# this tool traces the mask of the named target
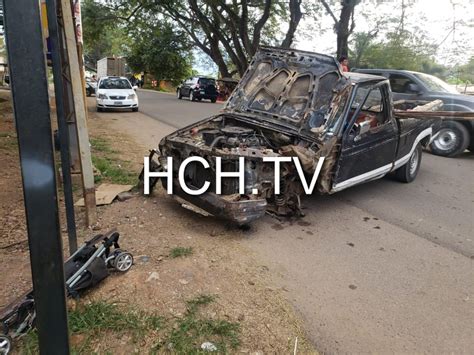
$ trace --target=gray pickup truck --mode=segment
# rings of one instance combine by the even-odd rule
[[[434,76],[422,73],[402,70],[384,69],[356,69],[355,72],[363,73],[382,76],[389,80],[394,100],[406,100],[431,101],[439,99],[443,101],[442,111],[451,111],[474,112],[474,96],[462,95],[442,80]],[[431,145],[431,152],[437,155],[452,157],[458,155],[467,149],[474,152],[474,121],[470,120],[444,120],[438,130],[434,133],[436,136]]]

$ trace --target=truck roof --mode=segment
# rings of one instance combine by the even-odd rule
[[[388,73],[401,73],[424,74],[420,72],[406,70],[396,69],[364,69],[360,68],[362,69],[356,69],[356,71],[362,73],[369,72]]]
[[[369,82],[371,81],[378,82],[384,80],[386,80],[386,78],[382,76],[368,74],[357,72],[346,72],[343,74],[350,78],[351,81],[357,83]]]

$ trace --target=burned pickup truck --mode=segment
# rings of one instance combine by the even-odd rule
[[[380,178],[392,172],[400,181],[408,183],[415,179],[421,163],[422,146],[430,143],[433,121],[408,118],[397,118],[393,107],[389,82],[384,77],[355,73],[342,73],[338,64],[331,56],[301,51],[263,47],[258,52],[221,113],[179,130],[163,138],[157,150],[152,151],[150,165],[146,167],[152,171],[168,171],[172,179],[161,179],[166,188],[172,180],[174,194],[211,214],[245,225],[267,213],[279,215],[301,214],[301,196],[308,192],[308,181],[312,182],[318,193],[330,194],[358,184]],[[244,183],[239,178],[224,176],[243,169]],[[180,164],[189,157],[196,158],[180,170]],[[198,195],[188,193],[189,189],[204,191]],[[184,189],[178,181],[179,174],[186,185]],[[221,181],[216,181],[216,173],[220,174]],[[158,178],[149,179],[152,186]],[[273,163],[281,157],[281,164]]]

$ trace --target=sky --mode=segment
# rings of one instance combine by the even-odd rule
[[[406,12],[407,28],[418,25],[422,27],[429,39],[438,44],[445,40],[438,49],[435,58],[438,63],[446,65],[463,64],[468,61],[469,57],[474,55],[474,0],[404,0],[410,5]],[[296,33],[294,48],[328,54],[334,54],[336,50],[336,36],[333,30],[333,20],[325,14],[322,18],[322,23],[315,25],[312,20],[303,18]],[[355,31],[369,31],[373,25],[364,18],[363,13],[369,13],[371,17],[389,15],[397,15],[401,13],[401,6],[402,0],[364,0],[356,7],[355,18]],[[202,74],[216,75],[218,69],[207,61],[203,63],[197,63],[194,68]],[[467,48],[465,55],[452,55],[458,41],[463,43]],[[453,21],[459,22],[470,23],[472,27],[460,26],[451,32]],[[304,0],[308,1],[318,1],[316,0]],[[335,13],[338,17],[337,10]]]
[[[426,32],[428,38],[439,44],[445,39],[436,54],[436,60],[441,64],[453,64],[457,62],[467,62],[470,56],[474,55],[474,0],[405,0],[406,3],[411,3],[406,13],[408,24],[407,29],[411,26],[420,25]],[[312,27],[310,21],[304,20],[300,23],[301,29],[297,34],[295,47],[323,53],[334,53],[336,49],[336,37],[332,29],[333,23],[329,16],[325,16],[318,32],[313,39],[305,38],[305,29]],[[382,0],[376,1],[376,7],[373,2],[364,0],[356,8],[355,16],[356,32],[371,30],[371,24],[366,21],[361,13],[368,13],[374,16],[386,14],[391,15],[401,14],[401,0]],[[452,50],[456,45],[457,41],[466,42],[470,48],[463,58],[453,58]],[[460,21],[466,23],[470,23],[471,27],[459,25]],[[457,28],[452,31],[454,21],[458,22]]]

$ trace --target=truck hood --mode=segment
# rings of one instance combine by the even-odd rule
[[[349,80],[343,76],[339,64],[333,57],[316,53],[267,47],[262,47],[256,54],[249,67],[226,104],[224,112],[253,117],[255,119],[289,127],[298,131],[305,130],[322,125],[330,109],[333,96],[349,84]]]

